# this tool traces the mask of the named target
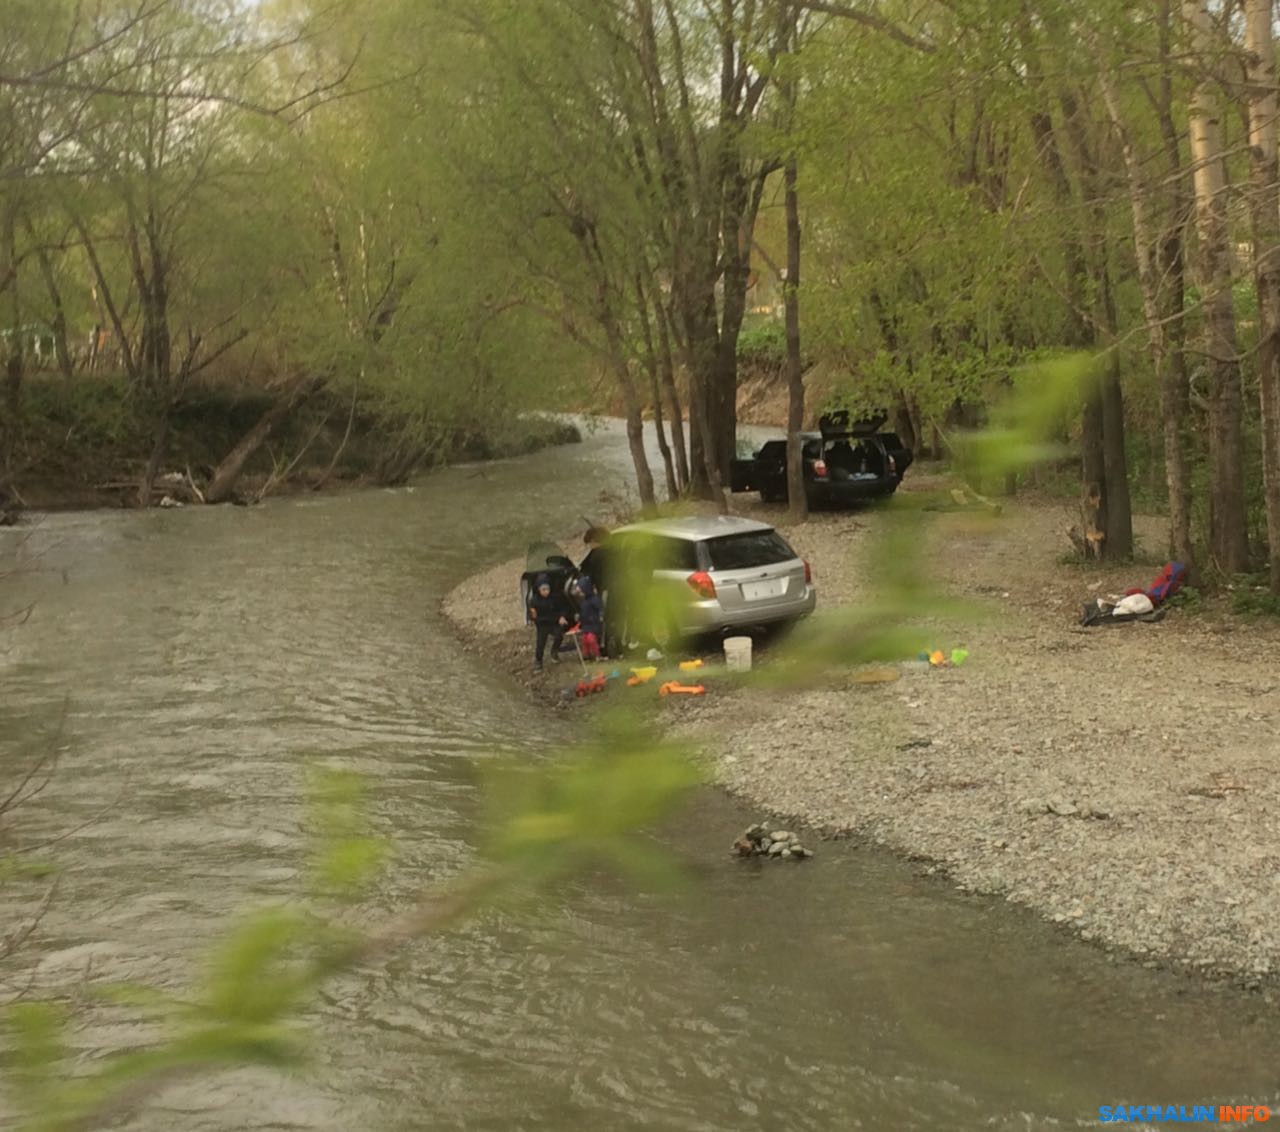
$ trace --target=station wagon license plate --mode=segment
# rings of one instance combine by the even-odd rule
[[[771,580],[742,584],[742,592],[744,600],[751,601],[779,597],[785,593],[786,587],[785,579]]]

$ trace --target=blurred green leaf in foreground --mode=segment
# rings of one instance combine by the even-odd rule
[[[489,818],[481,851],[468,871],[428,888],[395,918],[369,926],[341,912],[365,890],[385,861],[386,847],[368,832],[360,779],[340,771],[321,771],[310,786],[311,818],[316,836],[306,902],[261,910],[245,917],[214,950],[202,982],[181,998],[141,988],[113,988],[110,997],[138,1008],[162,1027],[165,1035],[148,1049],[119,1055],[86,1073],[78,1070],[67,1040],[68,1012],[50,1003],[24,1002],[9,1009],[9,1090],[30,1132],[64,1132],[102,1127],[138,1106],[159,1088],[191,1074],[236,1064],[298,1065],[306,1049],[297,1022],[323,982],[341,971],[375,963],[498,902],[526,901],[583,868],[609,867],[647,886],[670,884],[679,872],[646,832],[667,816],[701,777],[688,749],[655,736],[633,715],[607,710],[593,720],[592,739],[558,759],[504,764],[488,775]],[[818,619],[765,679],[791,686],[827,678],[834,668],[914,656],[923,641],[919,618],[963,608],[938,596],[926,579],[921,513],[907,513],[886,524],[869,562],[874,563],[867,599]],[[1026,371],[992,431],[967,439],[967,465],[986,476],[1003,472],[1043,456],[1045,439],[1092,369],[1090,359],[1074,355]],[[660,626],[667,611],[656,609],[650,619]]]

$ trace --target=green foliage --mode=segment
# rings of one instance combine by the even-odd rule
[[[1166,602],[1166,607],[1191,615],[1197,615],[1203,613],[1208,606],[1201,590],[1195,586],[1185,585]]]
[[[1248,617],[1280,617],[1280,595],[1272,594],[1262,578],[1261,582],[1252,579],[1246,579],[1237,583],[1231,594],[1231,609],[1233,613]]]
[[[904,509],[890,514],[882,535],[866,558],[867,577],[865,599],[808,621],[795,631],[780,663],[763,670],[754,678],[762,683],[782,687],[799,687],[829,681],[833,674],[867,663],[899,661],[912,658],[929,645],[933,632],[925,620],[950,616],[973,616],[976,611],[971,605],[942,597],[927,580],[924,549],[928,526],[928,515],[917,509]]]
[[[78,379],[68,382],[52,379],[32,381],[27,385],[25,413],[29,426],[38,432],[43,429],[72,447],[90,451],[135,442],[138,434],[138,422],[130,402],[128,386],[124,378]]]
[[[745,371],[755,370],[768,373],[781,371],[786,359],[786,337],[785,326],[776,319],[758,319],[745,324],[738,339],[737,350],[739,363]]]
[[[369,836],[360,780],[342,771],[318,772],[310,792],[310,819],[316,839],[308,903],[266,908],[245,917],[214,950],[202,981],[179,997],[133,987],[112,988],[111,998],[143,1009],[164,1026],[166,1036],[149,1049],[117,1056],[87,1075],[75,1076],[65,1036],[69,1021],[62,1011],[43,1003],[19,1003],[7,1015],[13,1052],[9,1077],[27,1132],[62,1132],[104,1125],[138,1105],[158,1086],[193,1073],[236,1064],[293,1066],[305,1059],[305,1040],[296,1020],[325,981],[359,963],[374,962],[419,938],[479,913],[493,900],[529,900],[546,885],[584,867],[607,866],[650,885],[671,883],[678,874],[647,834],[700,779],[684,747],[650,738],[633,720],[608,717],[591,743],[556,760],[509,765],[491,775],[491,815],[484,857],[469,873],[427,892],[411,911],[384,924],[356,926],[324,918],[319,902],[359,897],[385,858],[385,845]]]
[[[325,767],[314,774],[309,796],[311,802],[310,825],[317,845],[312,855],[313,877],[311,887],[314,896],[355,897],[384,864],[388,846],[372,835],[366,819],[364,782],[354,773]]]
[[[981,482],[996,481],[1029,466],[1049,460],[1061,454],[1060,446],[1050,438],[1060,434],[1062,420],[1079,404],[1083,389],[1094,379],[1097,362],[1090,355],[1075,353],[1048,358],[1023,367],[1014,373],[1015,396],[998,403],[992,411],[990,428],[964,438],[960,446],[960,461],[967,474]]]
[[[603,713],[595,722],[593,740],[569,758],[550,762],[531,773],[507,765],[488,778],[492,818],[485,856],[517,882],[516,891],[530,892],[529,882],[540,886],[584,867],[602,865],[649,884],[668,884],[677,877],[673,864],[645,837],[636,835],[669,815],[674,805],[701,779],[687,746],[653,739],[634,716],[617,710]]]

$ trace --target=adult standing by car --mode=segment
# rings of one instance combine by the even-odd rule
[[[590,578],[604,605],[604,622],[601,643],[602,652],[609,656],[620,656],[624,647],[623,637],[626,604],[621,583],[618,549],[612,542],[612,532],[606,527],[590,523],[583,537],[588,550],[579,568],[579,573]]]

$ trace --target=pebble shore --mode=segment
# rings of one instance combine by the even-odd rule
[[[721,783],[761,811],[889,848],[970,892],[994,895],[1027,908],[1106,949],[1152,966],[1187,967],[1252,986],[1273,984],[1280,966],[1280,673],[1280,628],[1219,613],[1172,612],[1161,624],[1083,630],[1075,623],[1083,601],[1149,581],[1151,564],[1092,572],[1059,563],[1071,515],[1065,506],[1017,503],[993,519],[942,513],[931,524],[929,559],[941,590],[987,604],[980,621],[933,621],[938,649],[967,648],[962,667],[902,666],[897,679],[862,684],[844,673],[800,691],[718,687],[707,697],[671,697],[671,728],[699,742]],[[782,510],[747,506],[746,512],[778,524],[813,567],[822,610],[859,600],[883,514],[820,515],[789,531]],[[528,673],[528,636],[512,625],[515,562],[464,581],[442,604],[457,632],[538,694],[541,687]],[[1159,521],[1139,521],[1139,538],[1159,547]]]

